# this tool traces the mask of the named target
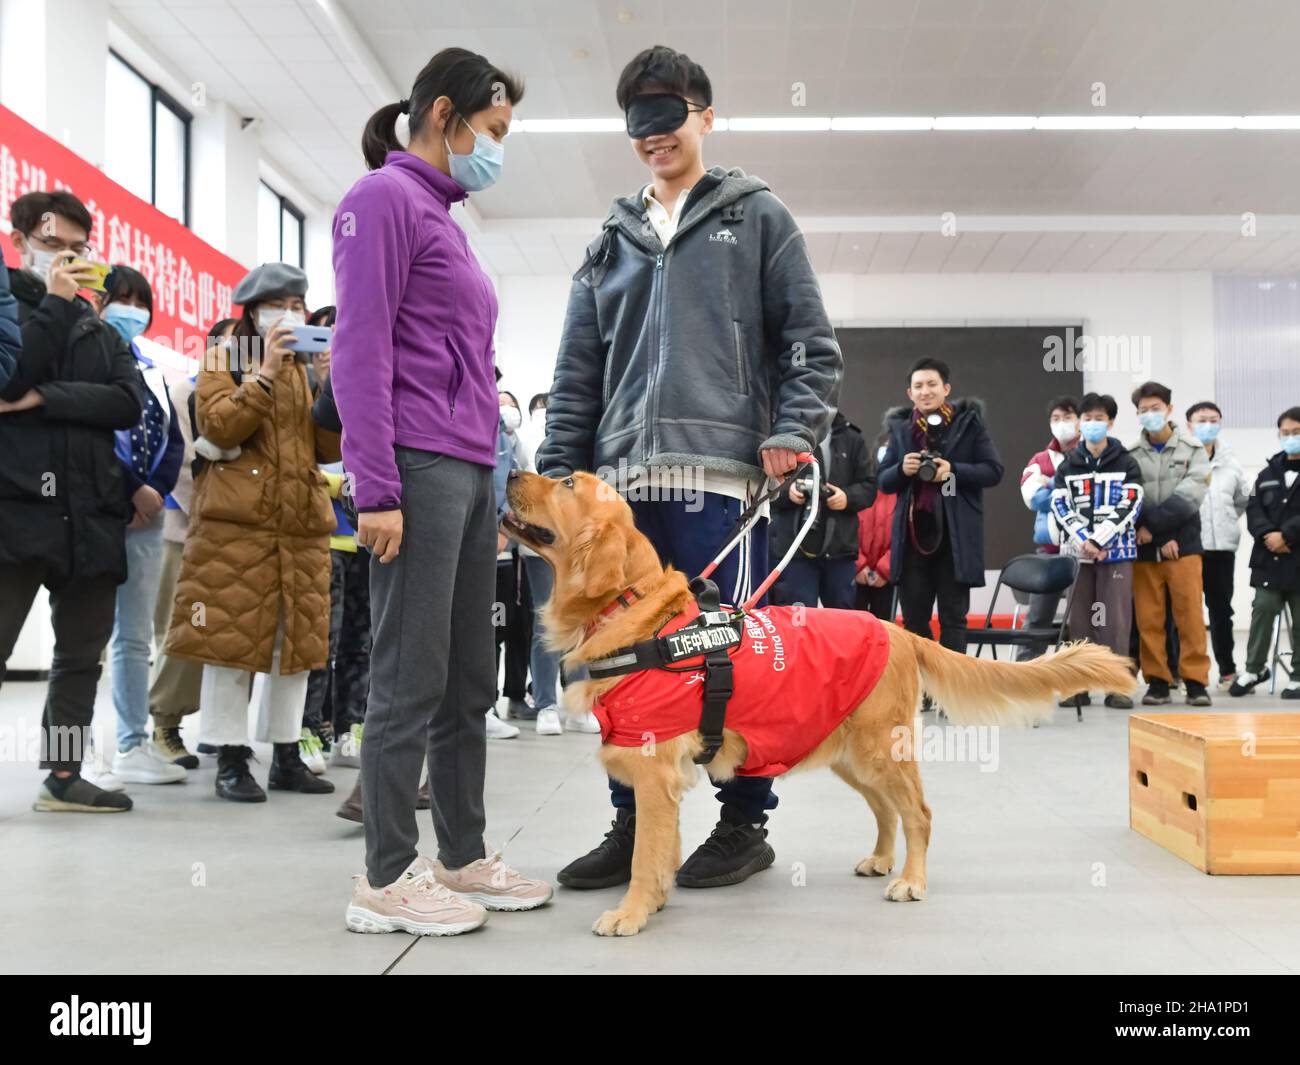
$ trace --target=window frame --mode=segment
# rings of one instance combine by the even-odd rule
[[[306,214],[292,202],[292,201],[264,179],[259,178],[260,185],[266,188],[276,199],[279,205],[278,227],[279,233],[279,261],[284,262],[285,246],[284,217],[286,212],[294,217],[298,223],[297,267],[305,270],[305,244]]]
[[[192,125],[193,115],[164,89],[145,75],[122,54],[110,47],[108,51],[111,60],[116,60],[145,84],[150,90],[149,126],[150,130],[150,205],[157,207],[158,177],[157,115],[160,104],[180,120],[183,164],[184,170],[182,182],[182,217],[176,220],[189,229],[191,217]]]

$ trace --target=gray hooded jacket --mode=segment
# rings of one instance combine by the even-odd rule
[[[838,396],[844,365],[801,234],[790,213],[761,180],[715,166],[689,192],[675,236],[664,249],[638,196],[617,200],[574,278],[547,408],[546,437],[536,456],[538,472],[561,477],[576,469],[664,466],[698,467],[744,478],[761,477],[761,448],[811,449],[826,434]]]

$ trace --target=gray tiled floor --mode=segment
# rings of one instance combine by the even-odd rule
[[[235,806],[212,796],[212,759],[180,786],[132,789],[137,809],[124,816],[34,814],[29,805],[40,777],[31,763],[0,763],[0,970],[307,973],[574,972],[1271,972],[1300,971],[1300,877],[1207,877],[1127,828],[1126,714],[1093,707],[1081,725],[1064,709],[1045,728],[1001,735],[997,771],[983,773],[975,763],[931,763],[922,768],[929,801],[935,812],[927,902],[887,904],[880,881],[852,876],[853,864],[870,850],[874,831],[864,802],[828,773],[817,773],[777,782],[781,803],[770,824],[777,865],[738,888],[677,893],[635,940],[601,940],[588,931],[594,918],[618,899],[618,892],[561,892],[550,908],[526,914],[496,914],[481,933],[446,939],[353,935],[343,929],[342,914],[362,853],[361,830],[333,817],[334,806],[354,781],[353,770],[331,771],[339,796],[273,795],[262,807]],[[592,736],[542,738],[526,731],[519,740],[489,745],[488,830],[517,868],[547,876],[600,838],[610,815]],[[38,721],[44,685],[14,682],[0,693],[0,728]],[[691,792],[682,813],[686,849],[707,835],[717,809],[709,788]],[[1296,708],[1262,693],[1242,702],[1219,697],[1216,709]],[[96,729],[112,729],[103,684]]]

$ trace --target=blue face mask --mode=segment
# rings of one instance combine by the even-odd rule
[[[492,138],[469,127],[475,136],[475,147],[469,155],[458,155],[453,153],[445,136],[443,141],[448,153],[450,176],[468,192],[482,191],[499,181],[503,168],[504,146]]]
[[[1283,451],[1289,456],[1300,455],[1300,436],[1292,436],[1279,437]]]
[[[1085,441],[1089,443],[1096,443],[1107,437],[1108,423],[1098,420],[1082,420],[1079,424],[1080,432]]]
[[[1215,441],[1221,429],[1221,423],[1198,422],[1194,425],[1193,429],[1196,436],[1203,444],[1209,444]]]
[[[143,333],[150,319],[150,313],[147,309],[120,303],[111,303],[106,307],[103,315],[104,321],[116,328],[128,344]]]
[[[1138,415],[1138,419],[1143,429],[1151,433],[1161,432],[1168,422],[1167,412],[1161,411],[1148,411]]]

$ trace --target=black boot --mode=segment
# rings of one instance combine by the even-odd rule
[[[630,881],[635,835],[635,812],[621,808],[616,811],[616,817],[601,844],[587,854],[572,862],[557,874],[559,884],[572,889],[597,889],[615,886]]]
[[[748,821],[741,812],[724,804],[721,817],[710,836],[686,861],[677,872],[676,883],[681,888],[704,888],[737,884],[773,864],[775,857],[773,848],[766,842],[767,830]]]
[[[333,793],[335,789],[332,783],[313,774],[300,757],[298,741],[273,744],[273,758],[268,781],[268,789],[294,791],[310,794],[322,794]]]
[[[215,790],[218,797],[238,802],[266,802],[267,795],[250,773],[248,765],[253,750],[246,746],[220,746],[218,750],[218,762],[215,783]]]

